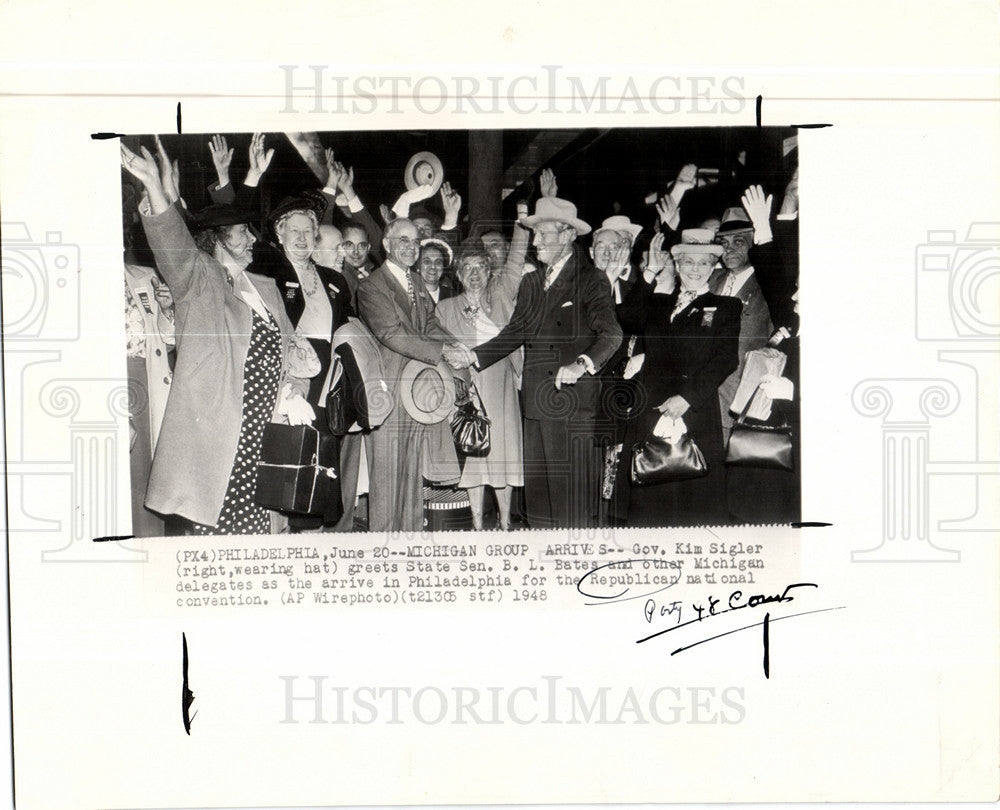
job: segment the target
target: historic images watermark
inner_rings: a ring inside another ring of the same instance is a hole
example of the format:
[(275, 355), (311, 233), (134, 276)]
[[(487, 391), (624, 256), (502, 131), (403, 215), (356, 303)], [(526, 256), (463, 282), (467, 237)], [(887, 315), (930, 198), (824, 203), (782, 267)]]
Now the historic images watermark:
[(422, 114), (469, 113), (480, 115), (527, 115), (531, 114), (604, 115), (625, 113), (647, 115), (696, 114), (740, 114), (746, 107), (745, 78), (737, 75), (705, 76), (659, 74), (645, 75), (587, 75), (566, 70), (563, 65), (542, 65), (534, 72), (508, 75), (434, 74), (410, 75), (373, 73), (345, 75), (334, 65), (279, 65), (284, 93), (284, 105), (278, 112), (292, 113), (369, 115), (383, 113), (399, 115), (415, 111)]
[(498, 686), (460, 685), (437, 686), (363, 685), (346, 686), (324, 675), (280, 675), (282, 715), (281, 724), (437, 725), (564, 724), (574, 725), (675, 724), (734, 725), (746, 720), (745, 688), (705, 686), (683, 687), (666, 685), (646, 690), (619, 686), (583, 686), (563, 682), (563, 675), (543, 675), (537, 682)]

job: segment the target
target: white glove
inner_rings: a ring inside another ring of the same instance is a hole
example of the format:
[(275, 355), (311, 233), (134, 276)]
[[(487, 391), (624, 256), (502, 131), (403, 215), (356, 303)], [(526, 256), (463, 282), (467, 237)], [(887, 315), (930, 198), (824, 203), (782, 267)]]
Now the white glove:
[(669, 442), (673, 443), (679, 440), (687, 431), (687, 429), (683, 419), (674, 419), (663, 414), (657, 422), (653, 429), (654, 436), (665, 439)]
[(408, 218), (410, 206), (416, 203), (429, 198), (434, 194), (433, 187), (429, 185), (422, 184), (411, 190), (404, 192), (393, 206), (392, 210), (399, 218)]
[(276, 410), (277, 414), (286, 416), (289, 425), (309, 425), (315, 420), (315, 411), (300, 393), (291, 393), (291, 388), (286, 384), (282, 389), (279, 395), (279, 400)]
[(644, 353), (640, 353), (629, 358), (623, 374), (623, 379), (632, 379), (641, 369), (643, 365), (645, 356)]

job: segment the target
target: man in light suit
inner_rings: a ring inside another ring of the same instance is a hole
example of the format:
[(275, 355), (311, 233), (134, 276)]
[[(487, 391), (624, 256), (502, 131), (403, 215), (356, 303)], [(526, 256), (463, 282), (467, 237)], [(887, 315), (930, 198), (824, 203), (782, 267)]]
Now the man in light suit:
[(599, 372), (622, 342), (622, 330), (617, 321), (608, 276), (594, 268), (575, 244), (576, 236), (591, 232), (590, 226), (578, 218), (574, 204), (553, 196), (543, 196), (537, 203), (535, 215), (519, 220), (521, 225), (534, 230), (534, 242), (541, 269), (524, 274), (511, 320), (495, 338), (475, 348), (476, 363), (482, 370), (523, 345), (525, 349), (523, 380), (525, 505), (530, 528), (581, 528), (595, 525), (598, 508), (599, 463), (594, 434), (601, 392)]
[(725, 211), (715, 241), (725, 249), (721, 259), (723, 267), (715, 270), (709, 282), (709, 290), (715, 294), (739, 298), (743, 305), (739, 339), (739, 365), (718, 388), (724, 438), (728, 436), (735, 418), (729, 410), (743, 373), (747, 352), (766, 346), (773, 331), (768, 305), (755, 274), (754, 268), (750, 261), (750, 250), (754, 243), (754, 228), (743, 208), (730, 208)]
[(423, 524), (423, 478), (428, 477), (442, 484), (459, 480), (459, 471), (454, 446), (447, 421), (426, 425), (413, 419), (402, 404), (401, 389), (403, 368), (411, 358), (435, 365), (443, 358), (456, 365), (468, 364), (468, 354), (455, 345), (453, 336), (439, 324), (434, 314), (434, 305), (418, 273), (411, 271), (419, 252), (419, 239), (416, 227), (407, 219), (396, 219), (386, 227), (383, 243), (387, 257), (385, 262), (359, 283), (357, 293), (359, 315), (382, 346), (385, 378), (395, 405), (387, 420), (369, 435), (370, 456), (369, 531), (421, 531)]

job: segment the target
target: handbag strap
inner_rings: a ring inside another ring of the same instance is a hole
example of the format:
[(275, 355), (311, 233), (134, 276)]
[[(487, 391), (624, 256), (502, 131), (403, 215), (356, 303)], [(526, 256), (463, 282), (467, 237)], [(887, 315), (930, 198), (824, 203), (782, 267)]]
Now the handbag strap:
[(753, 394), (748, 399), (740, 413), (735, 423), (741, 425), (745, 423), (746, 416), (749, 410), (761, 389), (762, 383), (759, 383), (757, 387), (754, 390)]
[[(763, 383), (759, 383), (754, 392), (742, 409), (734, 425), (744, 426), (746, 420), (747, 414), (758, 393), (762, 391), (762, 387)], [(772, 400), (772, 406), (779, 415), (781, 419), (780, 427), (788, 427), (788, 422), (782, 408), (778, 406), (778, 400)]]
[(475, 403), (478, 410), (484, 417), (488, 418), (488, 415), (483, 404), (475, 382), (470, 380), (470, 396), (475, 396)]

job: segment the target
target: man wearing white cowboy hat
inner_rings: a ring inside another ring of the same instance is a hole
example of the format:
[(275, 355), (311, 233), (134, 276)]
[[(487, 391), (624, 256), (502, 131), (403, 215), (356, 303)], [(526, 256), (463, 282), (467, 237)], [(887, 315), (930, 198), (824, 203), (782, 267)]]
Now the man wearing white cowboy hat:
[(474, 351), (479, 368), (488, 367), (523, 345), (525, 350), (523, 377), (525, 506), (531, 528), (585, 527), (593, 525), (597, 515), (599, 470), (594, 430), (600, 396), (600, 379), (596, 376), (621, 343), (622, 332), (615, 315), (610, 286), (605, 274), (595, 269), (574, 244), (577, 236), (590, 233), (591, 227), (578, 217), (575, 205), (553, 194), (538, 199), (534, 215), (522, 218), (520, 224), (534, 231), (534, 243), (541, 268), (524, 274), (510, 321), (498, 335)]

